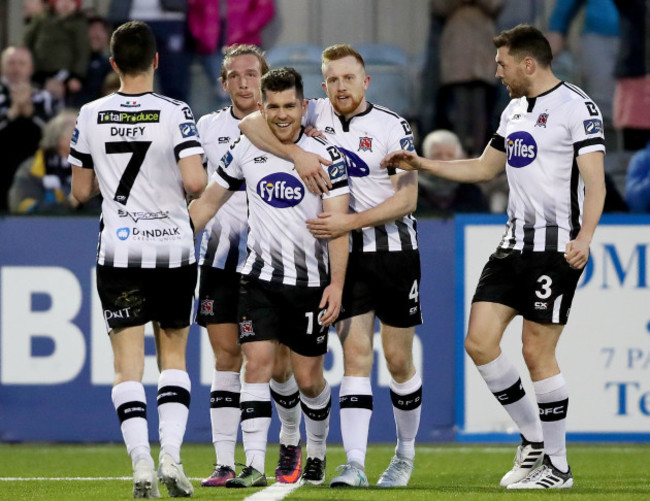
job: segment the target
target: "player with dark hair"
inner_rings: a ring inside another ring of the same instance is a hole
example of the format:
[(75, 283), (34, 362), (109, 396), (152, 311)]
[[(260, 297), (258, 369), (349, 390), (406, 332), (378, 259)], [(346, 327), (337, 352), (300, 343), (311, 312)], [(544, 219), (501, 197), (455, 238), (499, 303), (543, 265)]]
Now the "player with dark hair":
[[(119, 27), (111, 38), (111, 66), (120, 75), (120, 91), (82, 106), (71, 142), (72, 195), (82, 203), (100, 192), (103, 198), (97, 261), (97, 286), (114, 355), (115, 375), (112, 398), (119, 419), (124, 440), (133, 465), (133, 497), (138, 498), (159, 498), (158, 474), (172, 497), (190, 497), (194, 488), (182, 469), (180, 452), (189, 412), (191, 384), (186, 368), (185, 355), (197, 276), (193, 234), (187, 206), (188, 199), (199, 197), (206, 185), (206, 175), (201, 162), (202, 149), (191, 110), (187, 104), (153, 93), (154, 72), (159, 63), (153, 34), (149, 26), (140, 21), (131, 21)], [(157, 400), (161, 448), (157, 476), (148, 437), (146, 394), (141, 382), (144, 369), (144, 325), (153, 320), (157, 329), (156, 345), (160, 372)]]
[[(388, 153), (398, 148), (414, 150), (413, 134), (407, 121), (386, 108), (366, 101), (365, 92), (370, 83), (362, 56), (348, 44), (337, 44), (325, 49), (322, 55), (323, 87), (329, 98), (310, 100), (305, 122), (314, 126), (339, 147), (346, 157), (350, 180), (350, 212), (343, 214), (322, 213), (308, 221), (308, 229), (320, 239), (335, 238), (348, 231), (351, 235), (351, 248), (343, 301), (343, 310), (336, 327), (343, 348), (344, 374), (339, 393), (342, 438), (348, 462), (340, 467), (340, 474), (330, 482), (333, 487), (368, 487), (368, 481), (364, 467), (373, 399), (370, 377), (374, 357), (373, 344), (375, 318), (380, 321), (383, 350), (392, 379), (389, 384), (397, 435), (395, 454), (376, 484), (381, 487), (407, 486), (412, 472), (415, 455), (415, 440), (420, 421), (423, 382), (414, 365), (412, 351), (415, 326), (422, 323), (419, 291), (421, 273), (415, 219), (411, 213), (415, 210), (418, 190), (416, 173), (380, 169), (380, 161)], [(319, 159), (306, 153), (295, 145), (279, 145), (254, 113), (241, 122), (240, 128), (264, 149), (293, 160), (298, 172), (309, 171), (309, 162), (319, 164)], [(308, 183), (315, 190), (324, 184), (320, 176), (311, 174)]]
[(277, 343), (285, 344), (291, 351), (291, 363), (300, 393), (300, 402), (305, 418), (307, 459), (301, 478), (304, 483), (320, 484), (325, 480), (326, 448), (331, 402), (330, 388), (323, 376), (323, 361), (327, 348), (328, 329), (339, 315), (347, 258), (347, 232), (328, 242), (314, 238), (306, 227), (305, 220), (314, 217), (324, 209), (337, 214), (347, 211), (349, 190), (346, 167), (341, 153), (322, 138), (306, 137), (300, 122), (306, 109), (301, 76), (291, 68), (281, 68), (267, 72), (261, 79), (261, 109), (267, 125), (281, 143), (295, 143), (308, 150), (332, 158), (333, 164), (325, 171), (333, 189), (323, 197), (311, 194), (297, 176), (292, 163), (258, 149), (244, 135), (234, 141), (222, 159), (208, 187), (200, 199), (190, 205), (190, 214), (198, 232), (245, 182), (249, 213), (248, 256), (243, 267), (238, 311), (239, 339), (246, 362), (240, 400), (241, 425), (247, 465), (236, 478), (227, 480), (226, 487), (250, 487), (267, 485), (264, 470), (267, 437), (271, 416), (271, 391), (269, 384), (272, 375)]
[[(212, 474), (201, 482), (201, 486), (212, 487), (224, 486), (227, 480), (235, 477), (235, 449), (240, 420), (240, 372), (242, 364), (241, 346), (238, 341), (237, 309), (239, 298), (240, 273), (247, 256), (246, 244), (248, 228), (247, 201), (244, 184), (207, 225), (200, 247), (200, 272), (199, 305), (196, 322), (206, 328), (215, 357), (215, 367), (210, 392), (210, 413), (213, 444), (215, 448), (216, 462)], [(222, 65), (221, 83), (231, 100), (231, 105), (201, 117), (197, 125), (207, 160), (208, 175), (212, 176), (216, 170), (220, 160), (240, 133), (238, 126), (240, 119), (258, 109), (261, 77), (269, 70), (264, 54), (256, 45), (233, 45), (226, 49)], [(271, 393), (282, 424), (280, 432), (280, 457), (275, 474), (277, 482), (293, 483), (299, 480), (302, 466), (302, 451), (300, 443), (300, 429), (301, 414), (298, 387), (290, 369), (289, 350), (283, 345), (277, 345), (276, 361), (270, 385)]]
[[(556, 77), (551, 68), (551, 49), (544, 35), (532, 26), (520, 25), (495, 36), (497, 76), (507, 88), (512, 100), (502, 114), (498, 129), (480, 158), (444, 162), (421, 158), (411, 152), (398, 151), (388, 155), (382, 163), (387, 167), (419, 170), (459, 182), (477, 182), (491, 179), (505, 169), (509, 183), (508, 220), (502, 240), (484, 268), (473, 298), (465, 347), (488, 387), (518, 426), (523, 441), (516, 452), (514, 467), (501, 480), (501, 485), (513, 489), (569, 488), (574, 485), (566, 454), (566, 421), (569, 398), (567, 386), (556, 359), (556, 346), (568, 318), (577, 283), (589, 257), (589, 246), (603, 209), (605, 192), (603, 156), (605, 151), (602, 117), (597, 106), (581, 89)], [(518, 371), (501, 350), (500, 345), (505, 329), (516, 315), (523, 315), (523, 355), (533, 384), (538, 410), (526, 396)]]

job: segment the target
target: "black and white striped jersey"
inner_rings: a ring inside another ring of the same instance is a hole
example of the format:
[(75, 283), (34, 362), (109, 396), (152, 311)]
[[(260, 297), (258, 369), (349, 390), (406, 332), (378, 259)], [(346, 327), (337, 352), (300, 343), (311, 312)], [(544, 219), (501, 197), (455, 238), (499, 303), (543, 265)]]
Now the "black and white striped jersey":
[(243, 135), (233, 143), (229, 152), (223, 156), (213, 179), (227, 189), (236, 191), (245, 180), (249, 209), (248, 257), (241, 273), (268, 282), (293, 286), (323, 286), (329, 283), (327, 241), (316, 239), (307, 229), (306, 220), (317, 216), (322, 210), (322, 199), (349, 194), (347, 169), (342, 155), (337, 148), (322, 138), (311, 138), (301, 133), (297, 145), (307, 151), (316, 153), (333, 161), (332, 165), (323, 169), (327, 172), (333, 187), (328, 194), (320, 196), (309, 192), (298, 175), (292, 162), (277, 157), (257, 148)]
[(180, 158), (203, 153), (192, 111), (187, 104), (150, 92), (136, 95), (115, 93), (85, 105), (81, 108), (71, 143), (70, 164), (80, 167), (94, 169), (103, 199), (97, 259), (99, 265), (115, 267), (154, 268), (173, 268), (195, 263), (194, 239), (186, 199), (183, 181), (178, 164)]
[[(207, 224), (201, 240), (199, 264), (232, 271), (240, 271), (246, 259), (247, 254), (246, 245), (248, 226), (246, 194), (242, 186)], [(202, 145), (207, 159), (208, 176), (211, 177), (216, 170), (223, 155), (228, 151), (230, 143), (236, 139), (240, 134), (238, 126), (240, 120), (234, 116), (231, 105), (220, 110), (201, 117), (197, 123)]]
[[(406, 120), (386, 108), (369, 103), (366, 111), (347, 120), (337, 115), (328, 98), (320, 99), (310, 100), (305, 120), (306, 124), (314, 126), (325, 134), (328, 139), (339, 147), (346, 157), (350, 184), (350, 207), (353, 212), (358, 213), (375, 207), (393, 195), (395, 190), (390, 177), (396, 170), (380, 169), (380, 162), (386, 154), (401, 149), (414, 151), (414, 139), (410, 126)], [(417, 241), (416, 220), (411, 214), (392, 222), (368, 228), (351, 234), (351, 241), (353, 250), (365, 252), (410, 250), (417, 249)]]
[(509, 217), (504, 235), (498, 247), (528, 251), (564, 251), (566, 244), (577, 236), (582, 224), (584, 193), (584, 183), (579, 171), (576, 160), (579, 155), (597, 151), (605, 151), (602, 116), (597, 106), (580, 88), (562, 81), (558, 86), (535, 98), (523, 98), (513, 99), (503, 112), (498, 129), (490, 144), (497, 149), (506, 153), (506, 172), (510, 191), (507, 212)]

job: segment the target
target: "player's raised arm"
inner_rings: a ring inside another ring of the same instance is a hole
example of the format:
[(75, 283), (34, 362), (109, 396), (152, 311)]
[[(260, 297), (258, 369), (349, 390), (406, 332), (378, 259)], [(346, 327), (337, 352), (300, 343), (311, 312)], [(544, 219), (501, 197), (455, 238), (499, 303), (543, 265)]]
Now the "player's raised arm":
[(256, 112), (249, 115), (240, 121), (239, 128), (255, 146), (278, 156), (292, 161), (298, 173), (310, 192), (317, 194), (327, 193), (331, 187), (330, 181), (321, 165), (331, 165), (331, 161), (311, 152), (307, 152), (293, 143), (287, 144), (281, 143), (271, 131), (260, 112)]
[(396, 168), (409, 171), (416, 170), (424, 172), (457, 182), (474, 183), (490, 180), (506, 167), (506, 153), (501, 151), (488, 144), (481, 156), (477, 158), (446, 161), (428, 159), (411, 152), (401, 150), (389, 153), (381, 162), (381, 168)]

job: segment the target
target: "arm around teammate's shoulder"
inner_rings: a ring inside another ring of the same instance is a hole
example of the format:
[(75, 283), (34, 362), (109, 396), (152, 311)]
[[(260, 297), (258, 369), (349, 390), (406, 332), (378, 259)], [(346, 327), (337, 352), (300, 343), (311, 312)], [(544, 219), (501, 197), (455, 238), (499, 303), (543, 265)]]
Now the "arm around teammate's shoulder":
[(205, 189), (207, 182), (207, 175), (201, 161), (201, 155), (190, 155), (179, 160), (178, 163), (181, 173), (186, 194), (189, 200), (197, 199)]
[(316, 154), (305, 151), (294, 143), (285, 144), (280, 142), (270, 129), (261, 113), (257, 111), (248, 115), (239, 122), (239, 129), (256, 147), (293, 162), (296, 170), (310, 192), (317, 194), (328, 193), (331, 184), (321, 165), (331, 165), (331, 161)]
[(391, 167), (409, 171), (416, 170), (454, 181), (468, 183), (475, 183), (490, 180), (505, 168), (506, 160), (506, 154), (488, 144), (481, 156), (477, 158), (446, 161), (433, 160), (422, 157), (413, 152), (402, 150), (390, 153), (381, 161), (381, 166), (385, 168)]

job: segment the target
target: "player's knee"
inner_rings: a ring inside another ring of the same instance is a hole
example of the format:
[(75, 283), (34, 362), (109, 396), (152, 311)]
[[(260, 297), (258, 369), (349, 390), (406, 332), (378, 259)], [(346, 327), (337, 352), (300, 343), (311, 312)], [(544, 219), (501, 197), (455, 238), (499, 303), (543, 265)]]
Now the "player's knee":
[(240, 372), (243, 360), (240, 352), (236, 353), (226, 352), (222, 352), (215, 355), (216, 361), (215, 366), (217, 371), (236, 372)]

